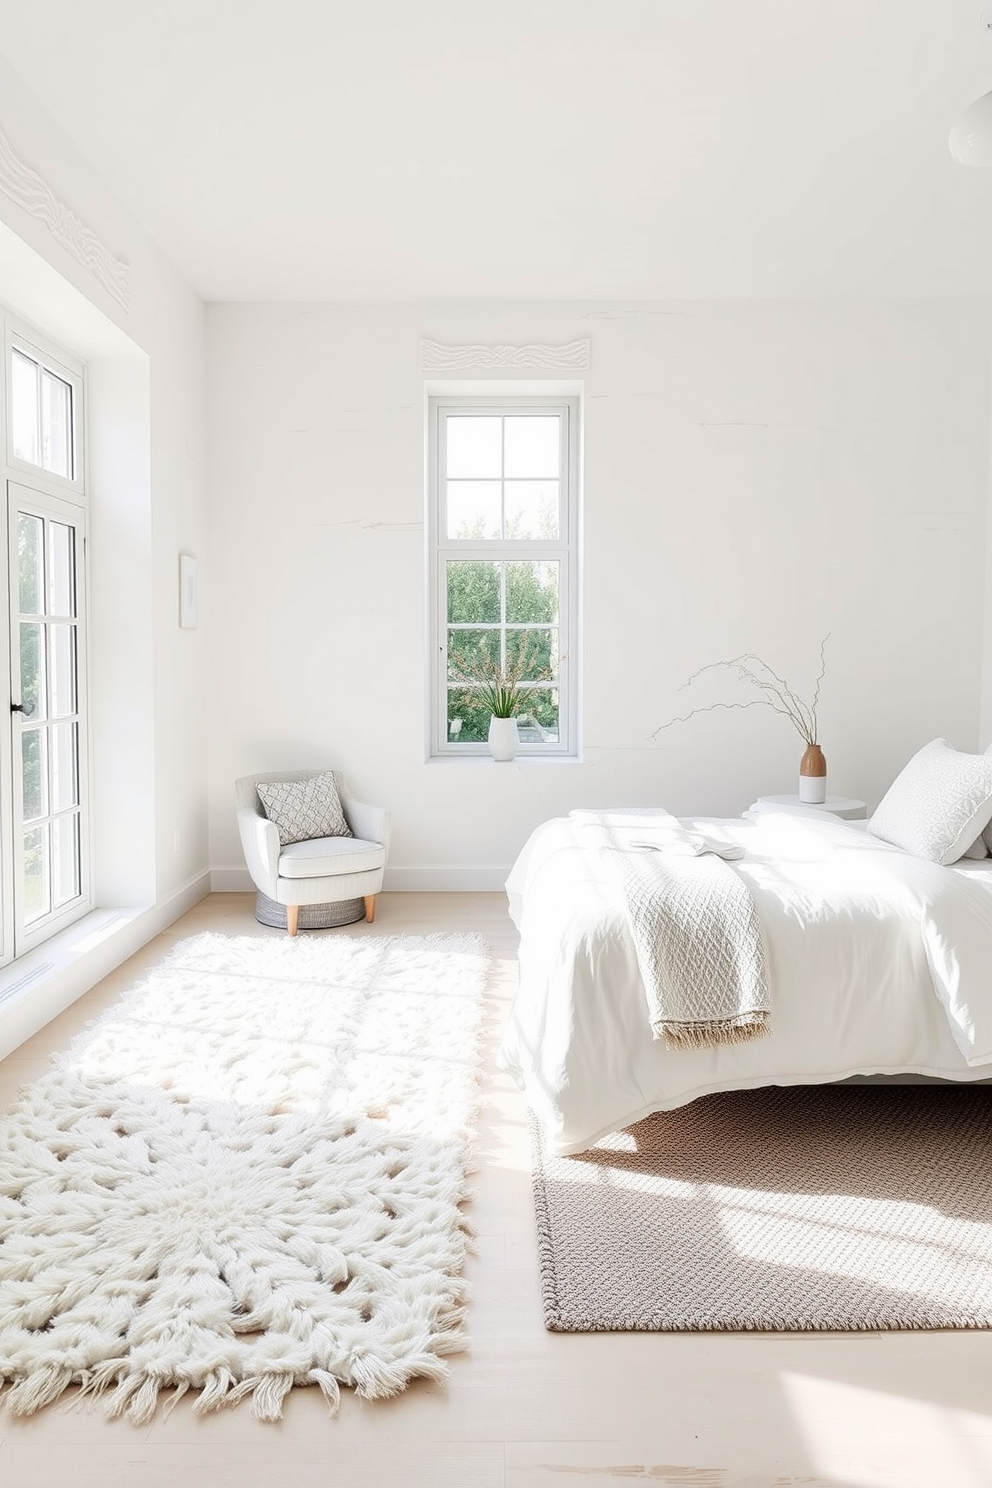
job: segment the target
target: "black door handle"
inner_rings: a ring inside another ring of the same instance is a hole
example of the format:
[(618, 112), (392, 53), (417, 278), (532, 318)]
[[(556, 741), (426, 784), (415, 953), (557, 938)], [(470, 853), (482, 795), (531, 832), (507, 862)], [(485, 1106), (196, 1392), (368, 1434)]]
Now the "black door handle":
[(35, 710), (35, 703), (30, 703), (26, 704), (22, 703), (15, 703), (11, 702), (11, 713), (19, 712), (26, 718), (32, 716)]

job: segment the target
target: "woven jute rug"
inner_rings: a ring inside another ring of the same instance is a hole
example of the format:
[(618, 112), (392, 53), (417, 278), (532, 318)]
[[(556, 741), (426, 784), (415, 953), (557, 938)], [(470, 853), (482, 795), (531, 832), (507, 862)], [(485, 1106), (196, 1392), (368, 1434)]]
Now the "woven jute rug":
[(763, 1089), (712, 1095), (675, 1111), (655, 1115), (574, 1157), (549, 1155), (534, 1124), (534, 1178), (545, 1322), (550, 1330), (873, 1330), (992, 1327), (992, 1088), (855, 1085)]
[(197, 1411), (250, 1400), (253, 1415), (273, 1421), (292, 1386), (317, 1386), (334, 1408), (342, 1384), (369, 1398), (395, 1394), (417, 1375), (436, 1379), (447, 1371), (443, 1356), (463, 1346), (467, 1223), (462, 1211), (478, 1095), (478, 1038), (486, 956), (476, 936), (234, 937), (208, 933), (181, 943), (147, 980), (87, 1031), (0, 1123), (0, 1377), (9, 1411), (28, 1415), (76, 1385), (139, 1424), (152, 1419), (161, 1395), (195, 1391)]

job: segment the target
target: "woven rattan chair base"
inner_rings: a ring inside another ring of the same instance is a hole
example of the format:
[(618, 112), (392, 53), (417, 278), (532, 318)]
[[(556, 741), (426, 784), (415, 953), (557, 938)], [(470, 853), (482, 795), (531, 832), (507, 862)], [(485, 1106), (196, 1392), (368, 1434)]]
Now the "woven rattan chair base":
[[(305, 904), (299, 907), (298, 929), (303, 930), (333, 928), (354, 923), (365, 918), (365, 906), (363, 898), (357, 898), (328, 903)], [(285, 930), (287, 926), (287, 908), (259, 891), (256, 896), (255, 917), (261, 924)]]

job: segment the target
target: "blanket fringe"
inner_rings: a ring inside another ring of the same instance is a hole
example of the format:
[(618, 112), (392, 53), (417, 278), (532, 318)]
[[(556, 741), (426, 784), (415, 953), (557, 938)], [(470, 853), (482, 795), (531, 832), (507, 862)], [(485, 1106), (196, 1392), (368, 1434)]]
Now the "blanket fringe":
[(653, 1035), (664, 1042), (667, 1047), (676, 1050), (706, 1049), (735, 1044), (741, 1044), (770, 1035), (769, 1012), (759, 1010), (732, 1018), (694, 1022), (661, 1021), (652, 1024)]

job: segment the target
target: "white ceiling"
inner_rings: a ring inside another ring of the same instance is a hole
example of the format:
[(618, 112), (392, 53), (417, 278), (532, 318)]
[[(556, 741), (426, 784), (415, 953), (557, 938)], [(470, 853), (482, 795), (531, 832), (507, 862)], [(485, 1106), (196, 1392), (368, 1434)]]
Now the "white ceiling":
[(992, 172), (958, 167), (947, 154), (947, 131), (957, 112), (992, 85), (992, 35), (983, 31), (979, 0), (318, 0), (0, 0), (0, 49), (189, 280), (207, 300), (401, 300), (431, 298), (641, 298), (841, 294), (936, 295), (992, 292)]

